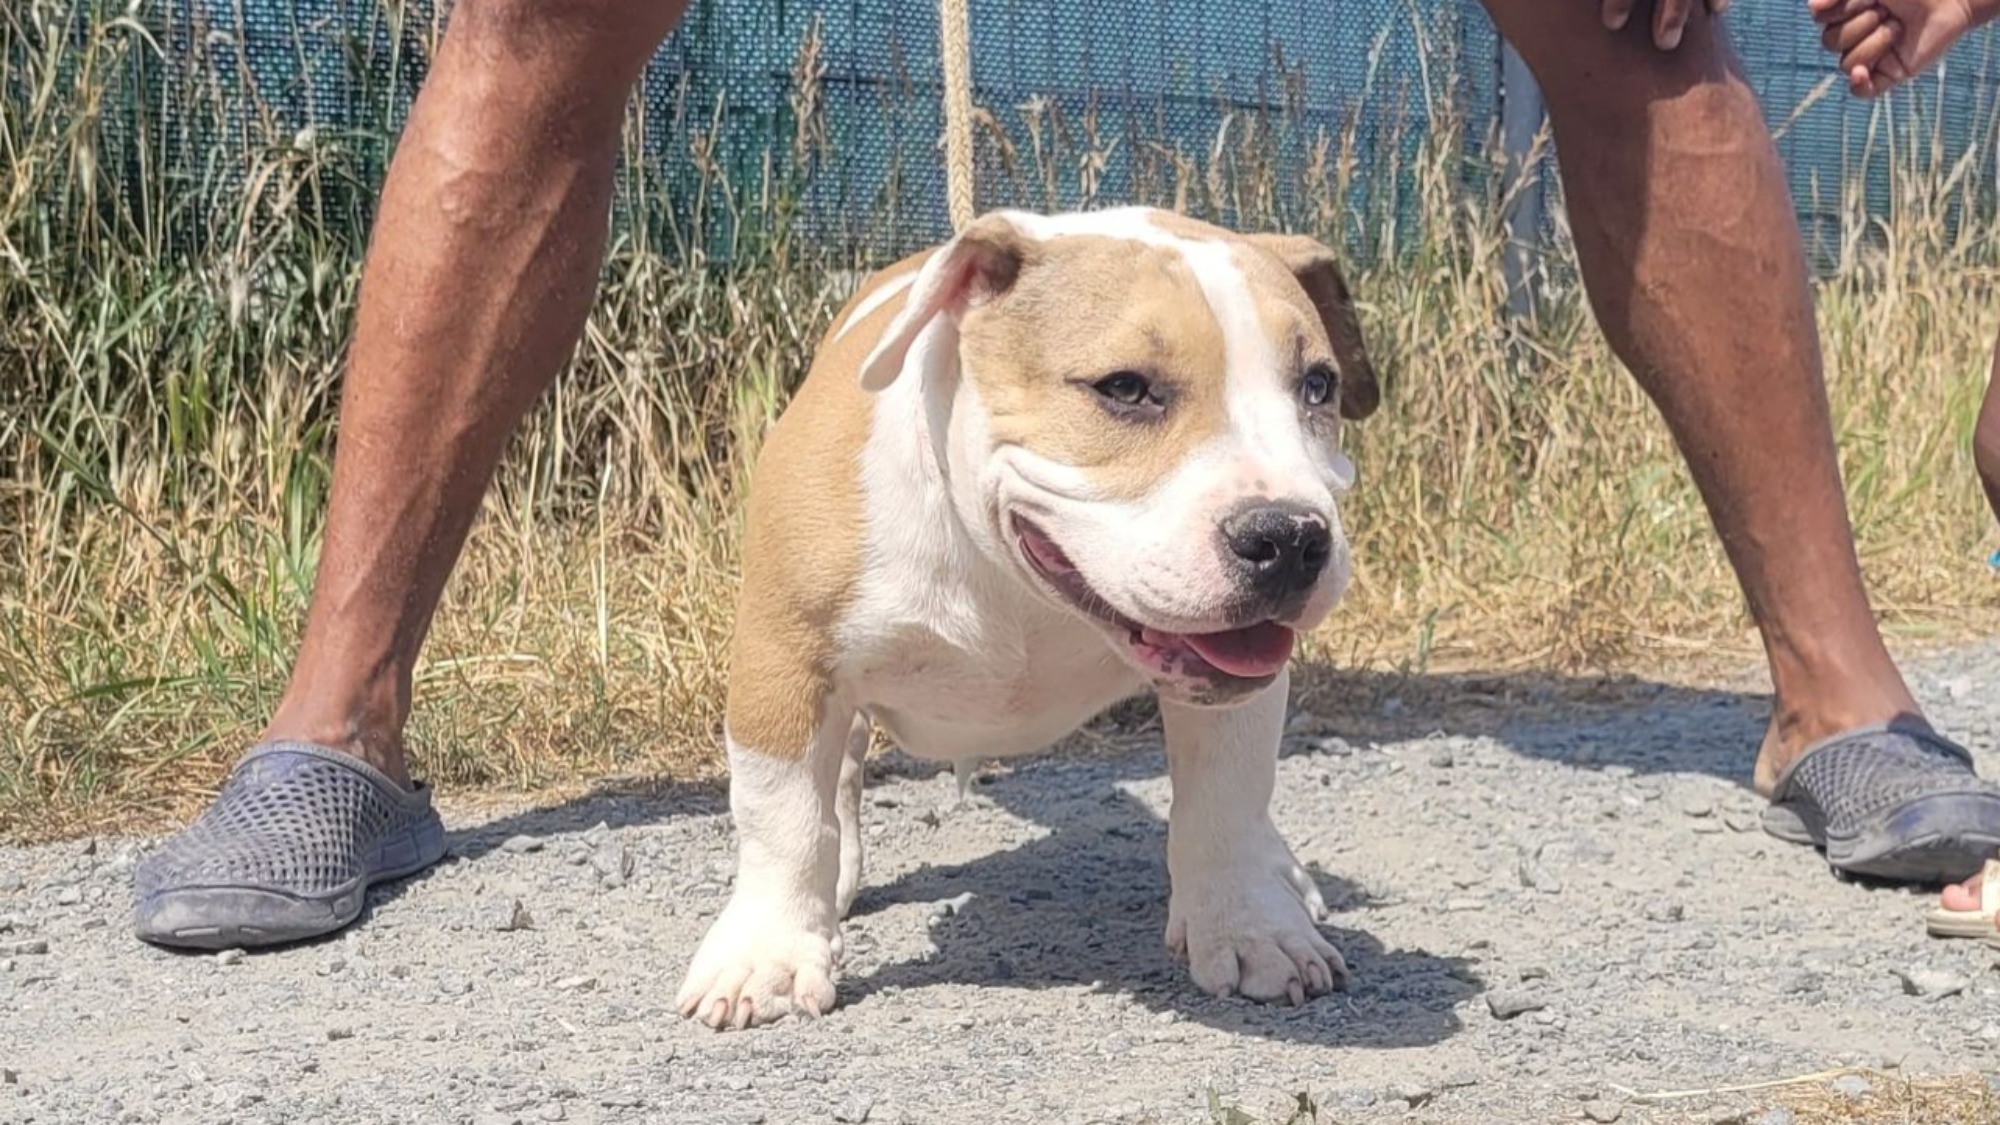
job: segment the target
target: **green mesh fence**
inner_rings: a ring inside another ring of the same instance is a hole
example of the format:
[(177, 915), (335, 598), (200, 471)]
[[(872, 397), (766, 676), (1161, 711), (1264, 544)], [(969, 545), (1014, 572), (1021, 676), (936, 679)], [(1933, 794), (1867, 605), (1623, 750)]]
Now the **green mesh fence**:
[[(1326, 0), (1161, 0), (1148, 4), (1006, 0), (972, 5), (981, 205), (1059, 208), (1132, 201), (1166, 203), (1227, 222), (1338, 233), (1365, 255), (1417, 222), (1416, 178), (1443, 176), (1470, 190), (1489, 184), (1500, 102), (1499, 41), (1477, 5), (1454, 0), (1331, 4)], [(647, 72), (625, 211), (640, 197), (712, 254), (727, 254), (781, 226), (880, 260), (946, 235), (935, 7), (926, 0), (700, 0)], [(128, 54), (122, 104), (111, 107), (109, 165), (129, 165), (129, 194), (208, 189), (251, 172), (259, 154), (291, 137), (337, 138), (352, 159), (343, 180), (314, 202), (350, 225), (366, 225), (372, 190), (424, 72), (442, 15), (418, 0), (166, 0), (141, 12), (161, 51)], [(1819, 86), (1830, 71), (1800, 4), (1739, 3), (1727, 23), (1781, 143), (1810, 247), (1825, 262), (1839, 249), (1842, 185), (1859, 185), (1868, 214), (1893, 206), (1899, 169), (1959, 164), (1989, 183), (1996, 131), (1994, 40), (1980, 37), (1899, 101), (1924, 112), (1883, 111)], [(171, 242), (206, 237), (192, 212), (178, 212)], [(1925, 122), (1916, 135), (1895, 126), (1906, 115)]]

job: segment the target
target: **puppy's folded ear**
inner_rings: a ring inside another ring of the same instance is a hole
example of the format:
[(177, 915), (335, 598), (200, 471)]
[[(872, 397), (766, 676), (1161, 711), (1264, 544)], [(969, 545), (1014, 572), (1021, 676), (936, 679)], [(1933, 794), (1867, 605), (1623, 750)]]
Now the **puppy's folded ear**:
[(1307, 236), (1259, 234), (1248, 236), (1252, 243), (1282, 261), (1298, 280), (1317, 309), (1339, 365), (1341, 415), (1349, 420), (1361, 420), (1376, 412), (1380, 399), (1379, 386), (1336, 252)]
[(1003, 212), (994, 212), (981, 217), (925, 261), (912, 284), (905, 307), (886, 328), (883, 335), (860, 366), (859, 377), (862, 388), (873, 393), (891, 385), (901, 373), (913, 343), (939, 314), (957, 319), (975, 305), (1011, 289), (1032, 250), (1032, 240)]

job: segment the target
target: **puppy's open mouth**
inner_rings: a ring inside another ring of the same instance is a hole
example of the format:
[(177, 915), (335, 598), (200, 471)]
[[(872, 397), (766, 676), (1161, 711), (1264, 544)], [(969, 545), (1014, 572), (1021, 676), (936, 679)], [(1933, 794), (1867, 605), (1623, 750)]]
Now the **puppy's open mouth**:
[(1079, 570), (1047, 535), (1018, 515), (1012, 521), (1023, 555), (1038, 574), (1077, 610), (1125, 636), (1128, 649), (1139, 664), (1161, 676), (1207, 679), (1266, 680), (1279, 674), (1291, 656), (1296, 632), (1281, 623), (1266, 621), (1235, 629), (1208, 633), (1174, 633), (1146, 626), (1120, 613), (1089, 585)]

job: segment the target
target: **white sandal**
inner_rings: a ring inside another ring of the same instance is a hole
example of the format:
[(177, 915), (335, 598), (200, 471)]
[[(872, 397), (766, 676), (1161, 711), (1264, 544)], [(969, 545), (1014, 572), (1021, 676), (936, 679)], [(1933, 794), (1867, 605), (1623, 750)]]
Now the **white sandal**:
[(1975, 939), (2000, 949), (2000, 928), (1996, 928), (1996, 915), (2000, 915), (2000, 856), (1985, 861), (1980, 878), (1980, 897), (1978, 910), (1953, 910), (1938, 906), (1924, 914), (1927, 932), (1938, 937)]

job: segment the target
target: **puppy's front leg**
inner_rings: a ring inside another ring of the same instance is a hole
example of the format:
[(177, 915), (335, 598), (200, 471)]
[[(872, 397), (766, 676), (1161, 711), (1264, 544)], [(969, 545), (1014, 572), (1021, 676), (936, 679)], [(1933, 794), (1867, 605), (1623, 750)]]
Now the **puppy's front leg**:
[(1325, 907), (1316, 886), (1278, 834), (1268, 815), (1289, 683), (1288, 671), (1263, 693), (1230, 709), (1200, 709), (1161, 700), (1173, 794), (1169, 820), (1168, 863), (1172, 886), (1166, 942), (1173, 955), (1185, 958), (1197, 985), (1215, 996), (1233, 993), (1264, 1001), (1288, 1000), (1295, 1004), (1345, 985), (1347, 970), (1339, 953), (1325, 940), (1314, 923)]
[(771, 1022), (791, 1013), (817, 1017), (835, 1001), (834, 978), (840, 951), (836, 897), (841, 876), (842, 826), (835, 795), (857, 719), (852, 709), (826, 703), (805, 745), (783, 753), (739, 742), (733, 732), (739, 709), (733, 693), (729, 751), (731, 808), (738, 835), (738, 874), (732, 897), (699, 946), (677, 1000), (681, 1011), (716, 1028), (743, 1028)]

